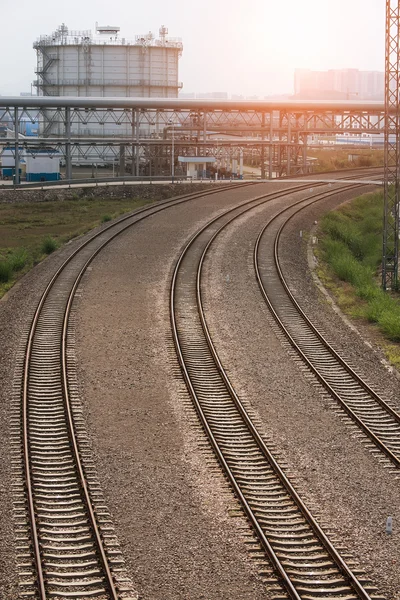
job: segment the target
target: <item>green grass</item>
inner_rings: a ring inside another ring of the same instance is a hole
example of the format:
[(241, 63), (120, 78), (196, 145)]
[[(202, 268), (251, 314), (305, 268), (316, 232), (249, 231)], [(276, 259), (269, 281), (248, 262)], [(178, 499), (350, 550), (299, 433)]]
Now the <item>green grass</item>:
[[(384, 165), (384, 153), (382, 149), (351, 148), (345, 149), (338, 149), (330, 146), (318, 149), (310, 148), (307, 153), (310, 157), (318, 159), (314, 169), (315, 172), (331, 171), (357, 167), (379, 167)], [(349, 154), (355, 157), (354, 161), (349, 161)]]
[(56, 249), (71, 239), (81, 235), (101, 224), (133, 210), (151, 201), (138, 198), (116, 199), (94, 199), (78, 198), (69, 200), (23, 203), (8, 203), (0, 204), (0, 298), (24, 274), (31, 268)]
[(29, 260), (29, 255), (28, 251), (24, 248), (17, 248), (10, 252), (8, 257), (8, 261), (13, 271), (16, 272), (21, 271), (27, 264)]
[(41, 245), (41, 250), (43, 254), (49, 254), (53, 252), (57, 249), (57, 242), (54, 238), (49, 235), (44, 238), (44, 239)]
[[(391, 342), (400, 342), (400, 305), (399, 298), (395, 293), (384, 293), (380, 286), (380, 274), (382, 250), (383, 194), (380, 192), (363, 196), (325, 215), (320, 224), (320, 235), (321, 239), (319, 257), (322, 261), (323, 278), (330, 280), (336, 290), (336, 295), (342, 308), (349, 314), (366, 320), (377, 325), (382, 335)], [(394, 352), (392, 344), (391, 349), (392, 356)]]
[(0, 260), (0, 283), (5, 283), (9, 281), (12, 275), (12, 268), (8, 261), (4, 260)]

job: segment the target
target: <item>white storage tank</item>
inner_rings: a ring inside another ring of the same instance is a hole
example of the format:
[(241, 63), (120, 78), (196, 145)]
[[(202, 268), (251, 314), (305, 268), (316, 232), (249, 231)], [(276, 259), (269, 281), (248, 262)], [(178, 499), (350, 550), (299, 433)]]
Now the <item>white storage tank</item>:
[(33, 45), (37, 52), (37, 71), (38, 79), (34, 83), (39, 89), (39, 95), (66, 96), (118, 97), (177, 97), (182, 84), (178, 82), (178, 61), (182, 51), (182, 44), (180, 40), (167, 37), (167, 30), (164, 26), (160, 28), (160, 38), (156, 40), (152, 32), (142, 35), (136, 35), (133, 42), (119, 37), (120, 27), (102, 26), (96, 25), (96, 34), (93, 36), (91, 31), (71, 31), (63, 24), (50, 35), (42, 35)]
[[(178, 80), (178, 62), (182, 52), (182, 42), (178, 39), (167, 37), (168, 31), (163, 25), (160, 29), (160, 36), (157, 40), (151, 32), (143, 35), (136, 35), (133, 42), (119, 36), (120, 27), (96, 25), (96, 34), (92, 35), (92, 31), (71, 31), (63, 24), (50, 35), (42, 35), (33, 45), (37, 52), (37, 80), (33, 83), (38, 89), (39, 95), (47, 96), (122, 97), (178, 97), (178, 92), (182, 85)], [(73, 124), (72, 135), (99, 136), (105, 135), (112, 136), (131, 135), (132, 127), (126, 124), (102, 123), (100, 116), (96, 121)], [(48, 136), (62, 133), (62, 128), (45, 123), (40, 133)]]
[(60, 160), (61, 156), (60, 153), (54, 150), (47, 149), (45, 150), (30, 150), (26, 154), (25, 160), (26, 162), (26, 180), (29, 182), (55, 181), (60, 180)]

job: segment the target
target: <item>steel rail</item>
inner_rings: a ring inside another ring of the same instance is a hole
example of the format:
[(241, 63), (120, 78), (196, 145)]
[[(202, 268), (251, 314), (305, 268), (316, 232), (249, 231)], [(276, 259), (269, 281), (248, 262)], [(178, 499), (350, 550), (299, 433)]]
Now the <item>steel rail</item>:
[[(238, 217), (234, 217), (232, 220), (222, 226), (212, 237), (205, 248), (201, 257), (197, 274), (197, 304), (203, 328), (207, 341), (209, 347), (219, 370), (231, 394), (233, 399), (247, 426), (250, 430), (260, 449), (271, 465), (281, 481), (294, 499), (313, 530), (331, 557), (340, 567), (343, 573), (349, 578), (352, 585), (361, 598), (370, 598), (354, 574), (342, 558), (316, 521), (275, 459), (258, 432), (245, 408), (237, 395), (223, 366), (217, 352), (214, 344), (206, 321), (202, 299), (201, 284), (201, 280), (202, 270), (205, 258), (211, 246), (223, 229)], [(331, 195), (331, 193), (319, 195), (319, 198), (306, 205), (308, 206), (325, 199), (326, 195)], [(354, 186), (339, 189), (340, 192), (344, 192), (354, 188)], [(304, 199), (291, 205), (304, 203)], [(289, 209), (284, 209), (284, 212)]]
[[(320, 382), (351, 418), (364, 432), (373, 442), (390, 460), (396, 467), (400, 467), (400, 458), (395, 455), (346, 403), (329, 383), (319, 372), (300, 347), (285, 326), (274, 307), (265, 289), (262, 279), (259, 267), (259, 248), (261, 240), (264, 234), (273, 221), (281, 215), (275, 215), (262, 229), (257, 239), (254, 249), (253, 259), (256, 276), (261, 292), (270, 310), (276, 321), (284, 332), (293, 348), (297, 351), (310, 369), (316, 376)], [(386, 411), (400, 424), (400, 417), (397, 412), (393, 409), (369, 387), (338, 354), (306, 316), (292, 295), (284, 279), (282, 271), (280, 267), (278, 255), (278, 247), (280, 235), (284, 227), (289, 221), (293, 217), (307, 207), (301, 207), (290, 216), (283, 224), (276, 235), (274, 246), (274, 259), (278, 274), (284, 288), (288, 296), (299, 313), (329, 352), (333, 355), (348, 373), (359, 383), (361, 387), (377, 401), (382, 408)], [(331, 196), (337, 192), (331, 192)]]
[[(145, 206), (125, 216), (104, 228), (92, 236), (77, 248), (64, 262), (57, 270), (44, 290), (37, 307), (31, 324), (26, 347), (23, 373), (22, 410), (23, 458), (25, 477), (25, 482), (27, 497), (34, 557), (37, 573), (37, 581), (40, 600), (46, 600), (47, 597), (43, 572), (38, 531), (36, 521), (36, 515), (32, 485), (28, 425), (29, 419), (28, 394), (30, 359), (32, 352), (33, 342), (39, 316), (45, 301), (59, 275), (72, 260), (81, 250), (106, 231), (111, 230), (121, 223), (144, 213), (151, 213), (142, 215), (133, 224), (129, 224), (106, 242), (107, 243), (117, 235), (129, 227), (158, 212), (203, 196), (230, 189), (230, 185), (216, 190), (198, 192), (167, 200), (157, 207), (151, 206)], [(78, 446), (74, 435), (73, 445), (78, 468), (83, 482), (84, 480), (83, 469), (80, 463)], [(74, 431), (71, 411), (68, 403), (67, 409), (70, 433)], [(86, 484), (84, 483), (85, 495), (89, 502), (88, 507), (91, 517), (95, 517), (91, 505)], [(112, 578), (110, 586), (113, 598), (117, 597)], [(64, 394), (67, 386), (65, 382), (66, 372), (63, 364), (64, 386)], [(63, 330), (63, 356), (65, 356), (65, 334)], [(109, 568), (106, 560), (104, 567), (107, 573)], [(104, 561), (104, 549), (99, 552)], [(98, 542), (100, 535), (97, 530), (96, 536)], [(255, 185), (253, 181), (249, 184), (242, 185)], [(103, 244), (99, 251), (107, 244)]]
[[(232, 189), (230, 184), (218, 189), (196, 192), (160, 202), (156, 206), (152, 205), (143, 207), (125, 216), (104, 228), (89, 238), (75, 250), (57, 270), (48, 284), (40, 300), (33, 319), (29, 333), (26, 347), (23, 376), (22, 420), (23, 438), (23, 461), (25, 473), (25, 482), (28, 501), (28, 512), (30, 519), (31, 532), (33, 541), (33, 550), (37, 573), (38, 586), (41, 600), (46, 600), (46, 593), (42, 568), (39, 538), (37, 530), (33, 493), (30, 472), (30, 457), (28, 423), (29, 414), (28, 397), (29, 365), (35, 331), (40, 312), (47, 297), (54, 283), (62, 271), (80, 251), (97, 237), (108, 230), (114, 228), (122, 222), (144, 213), (149, 213), (142, 216), (133, 223), (128, 225), (103, 244), (96, 254), (117, 235), (129, 227), (146, 218), (163, 210), (200, 197)], [(63, 392), (66, 399), (68, 396), (68, 386), (65, 369), (63, 366)], [(73, 421), (70, 408), (67, 408), (70, 432), (73, 436)], [(66, 329), (63, 328), (63, 353), (65, 357)], [(94, 254), (79, 274), (79, 281), (92, 258), (94, 258)], [(76, 457), (79, 450), (76, 440), (73, 444)], [(244, 182), (241, 186), (256, 185), (258, 182)], [(68, 301), (69, 311), (71, 306), (73, 294)], [(64, 322), (69, 321), (67, 315)], [(81, 469), (81, 475), (85, 473)], [(307, 188), (308, 184), (302, 187)], [(291, 188), (293, 192), (295, 188)], [(89, 501), (88, 510), (90, 505)]]
[(297, 213), (293, 213), (281, 227), (278, 232), (275, 242), (275, 249), (274, 251), (277, 268), (280, 279), (287, 293), (295, 307), (310, 327), (320, 340), (335, 356), (335, 357), (350, 375), (355, 378), (364, 390), (368, 393), (392, 416), (393, 416), (400, 425), (400, 415), (371, 388), (338, 353), (326, 339), (308, 317), (299, 304), (292, 293), (284, 277), (279, 259), (278, 248), (281, 236), (283, 230), (291, 220)]
[[(254, 426), (248, 414), (234, 390), (219, 358), (211, 338), (207, 325), (202, 304), (201, 289), (201, 273), (205, 257), (212, 243), (225, 227), (245, 213), (264, 203), (277, 197), (276, 196), (258, 204), (245, 209), (239, 215), (235, 215), (220, 227), (212, 237), (204, 249), (199, 262), (196, 278), (196, 292), (197, 306), (204, 334), (218, 370), (221, 375), (238, 410), (261, 451), (298, 505), (302, 514), (311, 525), (312, 529), (334, 562), (347, 577), (351, 586), (357, 593), (359, 597), (366, 600), (370, 597), (345, 562), (337, 552), (314, 519), (275, 460)], [(283, 579), (286, 589), (294, 600), (302, 598), (298, 594), (289, 577), (270, 544), (228, 464), (221, 450), (209, 424), (193, 385), (184, 358), (182, 348), (180, 344), (176, 316), (175, 300), (177, 276), (184, 257), (197, 238), (211, 225), (227, 214), (233, 211), (228, 211), (208, 223), (193, 236), (183, 250), (177, 262), (172, 279), (170, 298), (170, 316), (176, 350), (185, 381), (193, 400), (203, 426), (210, 440), (212, 446), (220, 462), (228, 476), (231, 484), (242, 504), (246, 513), (258, 535), (260, 541), (276, 570)], [(340, 191), (345, 191), (354, 187), (348, 186)], [(294, 190), (291, 190), (279, 195), (286, 195)], [(303, 199), (297, 203), (304, 203), (308, 199)]]

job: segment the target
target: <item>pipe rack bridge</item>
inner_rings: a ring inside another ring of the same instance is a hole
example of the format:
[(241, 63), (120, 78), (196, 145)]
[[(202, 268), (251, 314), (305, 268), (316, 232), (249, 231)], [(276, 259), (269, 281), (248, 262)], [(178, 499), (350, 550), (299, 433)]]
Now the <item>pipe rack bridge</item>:
[[(125, 166), (130, 164), (132, 175), (140, 175), (149, 160), (156, 174), (157, 165), (173, 160), (173, 145), (181, 156), (214, 156), (218, 158), (235, 155), (240, 151), (258, 156), (261, 164), (261, 177), (272, 176), (272, 172), (289, 175), (307, 172), (307, 148), (310, 136), (342, 134), (384, 134), (385, 115), (383, 102), (344, 101), (248, 101), (194, 100), (170, 98), (111, 98), (44, 96), (28, 97), (0, 97), (0, 130), (6, 128), (8, 133), (2, 146), (14, 149), (18, 161), (19, 149), (49, 149), (58, 151), (65, 158), (67, 179), (71, 179), (72, 163), (97, 162), (119, 162), (120, 173), (124, 173)], [(22, 136), (22, 125), (27, 122), (38, 124), (38, 137)]]

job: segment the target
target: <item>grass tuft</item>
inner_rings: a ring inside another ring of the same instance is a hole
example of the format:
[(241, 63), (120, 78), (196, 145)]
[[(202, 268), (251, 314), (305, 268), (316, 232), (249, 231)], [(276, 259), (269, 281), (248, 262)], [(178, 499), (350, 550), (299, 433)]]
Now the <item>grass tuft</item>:
[(107, 214), (104, 214), (101, 218), (101, 222), (103, 223), (111, 221), (112, 219), (111, 215)]
[(47, 254), (51, 254), (53, 252), (57, 249), (57, 244), (56, 240), (49, 235), (45, 237), (41, 245), (41, 249), (43, 253)]
[(1, 260), (0, 263), (0, 283), (4, 283), (8, 282), (11, 278), (12, 274), (12, 268), (10, 264), (7, 260)]
[(21, 271), (27, 264), (29, 260), (29, 254), (25, 248), (17, 248), (9, 255), (8, 260), (9, 264), (10, 264), (13, 271)]

